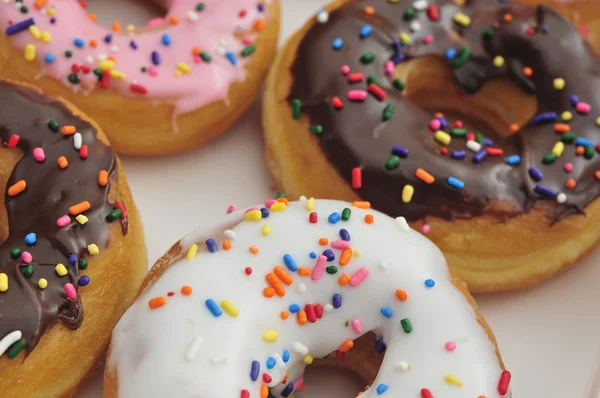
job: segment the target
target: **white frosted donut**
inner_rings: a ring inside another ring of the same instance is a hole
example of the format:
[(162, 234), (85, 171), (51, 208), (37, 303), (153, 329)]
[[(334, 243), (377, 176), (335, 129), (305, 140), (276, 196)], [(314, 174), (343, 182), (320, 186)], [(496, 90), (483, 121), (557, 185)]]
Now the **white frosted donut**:
[(177, 243), (165, 257), (159, 261), (147, 279), (147, 286), (114, 329), (105, 385), (108, 396), (129, 397), (266, 397), (269, 392), (277, 397), (288, 397), (303, 384), (303, 372), (306, 365), (337, 350), (344, 352), (352, 348), (354, 339), (372, 330), (381, 337), (387, 347), (377, 378), (360, 397), (493, 398), (511, 395), (508, 385), (510, 374), (503, 367), (493, 337), (464, 288), (449, 272), (441, 252), (428, 240), (408, 227), (404, 218), (394, 219), (368, 208), (364, 202), (352, 205), (346, 202), (309, 199), (291, 203), (268, 201), (263, 210), (236, 211), (217, 222), (200, 228)]

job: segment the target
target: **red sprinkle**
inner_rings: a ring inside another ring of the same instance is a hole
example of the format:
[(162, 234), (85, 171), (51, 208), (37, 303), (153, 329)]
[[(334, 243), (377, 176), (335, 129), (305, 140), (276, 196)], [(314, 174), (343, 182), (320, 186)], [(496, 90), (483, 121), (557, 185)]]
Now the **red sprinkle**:
[(86, 65), (82, 65), (81, 68), (82, 72), (85, 74), (87, 74), (91, 72), (91, 70), (92, 70), (90, 66)]
[(80, 66), (76, 64), (72, 64), (71, 67), (72, 72), (76, 74), (80, 72), (81, 68)]
[(494, 156), (499, 156), (503, 155), (504, 151), (500, 148), (488, 147), (486, 150), (487, 155)]
[(386, 99), (387, 95), (385, 91), (375, 84), (374, 83), (370, 83), (368, 87), (368, 90), (376, 97), (381, 101)]
[(596, 151), (600, 152), (600, 143), (597, 143), (595, 147)]
[(122, 214), (120, 218), (123, 219), (125, 219), (127, 214), (124, 205), (123, 206), (122, 202), (117, 202), (114, 207), (120, 210), (121, 210)]
[(453, 127), (456, 128), (463, 128), (463, 122), (459, 120), (457, 120), (453, 123)]
[(109, 87), (110, 83), (110, 74), (108, 71), (104, 71), (102, 74), (102, 76), (99, 82), (100, 87), (103, 89), (105, 89)]
[(134, 83), (133, 82), (130, 86), (130, 90), (133, 92), (141, 94), (147, 94), (148, 91), (146, 87), (142, 85)]
[(535, 34), (536, 33), (534, 28), (531, 27), (527, 29), (527, 34), (531, 36), (534, 36)]
[(248, 390), (242, 390), (240, 396), (240, 398), (250, 398), (250, 394)]
[(314, 306), (315, 312), (317, 319), (321, 319), (323, 315), (323, 306), (320, 304), (318, 304)]
[(14, 135), (11, 135), (7, 143), (7, 147), (10, 148), (14, 148), (17, 146), (20, 139), (20, 137), (16, 134), (12, 134)]
[(470, 141), (474, 141), (476, 137), (474, 133), (473, 132), (469, 132), (467, 135), (467, 140)]
[(507, 394), (510, 383), (511, 378), (511, 374), (508, 370), (504, 370), (501, 374), (500, 379), (498, 385), (498, 391), (501, 396), (503, 396)]
[(88, 155), (88, 149), (89, 149), (87, 145), (83, 144), (80, 149), (80, 158), (83, 159), (87, 159)]
[(342, 109), (343, 108), (343, 104), (342, 100), (338, 97), (337, 96), (332, 98), (331, 102), (334, 107), (334, 108), (338, 109)]
[(239, 17), (242, 18), (247, 15), (247, 11), (244, 9), (243, 9), (239, 11)]
[(309, 222), (312, 223), (317, 223), (318, 219), (318, 216), (316, 212), (311, 212), (309, 216)]
[(352, 187), (355, 189), (360, 189), (362, 186), (362, 169), (357, 167), (352, 169)]
[(167, 296), (170, 297), (174, 296), (175, 293), (173, 292), (169, 292), (168, 291)]
[(266, 373), (263, 374), (263, 379), (264, 383), (270, 383), (272, 380), (271, 376)]
[(428, 18), (433, 21), (438, 21), (439, 19), (439, 11), (436, 5), (429, 5), (427, 12)]
[(314, 308), (315, 307), (311, 304), (306, 304), (305, 309), (306, 314), (307, 318), (310, 323), (315, 323), (317, 319), (316, 316)]
[(429, 389), (424, 388), (422, 389), (421, 390), (421, 398), (434, 398), (433, 394), (431, 392)]
[(247, 275), (251, 275), (252, 273), (252, 268), (250, 267), (246, 267), (245, 270), (245, 274)]
[(446, 156), (448, 153), (448, 149), (446, 147), (442, 147), (440, 150), (440, 154), (443, 156)]
[(336, 350), (336, 356), (339, 363), (340, 363), (344, 362), (346, 357), (346, 353), (338, 350), (337, 352)]
[(348, 81), (352, 83), (355, 83), (363, 81), (364, 77), (365, 76), (361, 73), (349, 73), (347, 76)]

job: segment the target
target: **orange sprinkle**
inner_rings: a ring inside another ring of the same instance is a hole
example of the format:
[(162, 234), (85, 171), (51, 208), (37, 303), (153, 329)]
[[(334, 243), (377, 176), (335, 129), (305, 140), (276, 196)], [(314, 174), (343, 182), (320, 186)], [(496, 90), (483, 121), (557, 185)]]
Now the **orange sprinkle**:
[(396, 290), (395, 294), (398, 300), (403, 301), (405, 301), (408, 297), (408, 296), (407, 292), (401, 289), (397, 289), (399, 290)]
[(351, 349), (353, 348), (354, 344), (353, 340), (349, 339), (350, 340), (346, 340), (337, 350), (343, 353), (347, 352)]
[(569, 189), (571, 189), (575, 187), (576, 185), (576, 181), (573, 179), (568, 179), (565, 183), (565, 187)]
[(307, 316), (304, 308), (297, 313), (297, 322), (299, 325), (303, 325), (307, 323)]
[(35, 8), (40, 9), (41, 9), (47, 4), (47, 0), (36, 0), (34, 4)]
[(61, 133), (64, 135), (71, 135), (75, 134), (76, 130), (77, 129), (73, 126), (63, 126), (61, 129)]
[(600, 180), (600, 170), (597, 170), (595, 173), (595, 178), (599, 180)]
[(352, 201), (352, 206), (355, 207), (362, 209), (369, 209), (371, 205), (370, 206), (370, 202), (366, 201), (354, 201), (353, 203)]
[(300, 267), (297, 272), (301, 276), (309, 276), (312, 274), (312, 270), (310, 268), (304, 267)]
[(524, 67), (523, 70), (523, 74), (528, 77), (532, 76), (533, 72), (533, 70), (529, 67)]
[(90, 13), (89, 15), (88, 13), (88, 18), (92, 21), (96, 21), (97, 18), (95, 13)]
[(509, 130), (511, 134), (514, 134), (519, 131), (520, 127), (516, 124), (514, 124), (514, 123), (510, 125)]
[(338, 281), (340, 285), (344, 286), (348, 284), (350, 282), (351, 278), (349, 275), (345, 274), (341, 276)]
[(197, 47), (193, 47), (192, 50), (192, 54), (195, 56), (200, 56), (201, 52), (201, 49)]
[(116, 21), (112, 23), (112, 30), (116, 32), (120, 32), (121, 30), (121, 26), (119, 22), (117, 21)]
[(223, 249), (226, 250), (230, 250), (232, 246), (232, 244), (230, 240), (224, 240), (223, 243)]
[(260, 398), (268, 398), (269, 392), (268, 386), (266, 384), (262, 384), (261, 386), (260, 393)]
[(288, 319), (289, 315), (289, 312), (287, 311), (282, 311), (280, 315), (281, 319), (284, 320)]
[(25, 180), (21, 180), (12, 185), (8, 190), (8, 195), (12, 197), (17, 195), (24, 191), (26, 188), (26, 184)]
[(61, 169), (64, 169), (69, 166), (67, 165), (69, 164), (67, 158), (64, 156), (62, 156), (58, 158), (58, 164)]
[(155, 309), (164, 306), (166, 303), (166, 299), (163, 297), (157, 297), (149, 300), (148, 304), (151, 309)]
[(288, 199), (284, 197), (280, 198), (279, 199), (278, 197), (277, 202), (280, 202), (286, 204), (287, 207), (288, 203)]
[(275, 275), (285, 284), (289, 286), (293, 283), (293, 278), (280, 266), (275, 266), (274, 271)]
[(268, 287), (264, 289), (263, 292), (264, 297), (270, 298), (274, 296), (275, 294), (275, 290), (273, 288), (269, 287)]
[(306, 385), (304, 384), (298, 389), (297, 390), (297, 391), (304, 392), (306, 391)]
[(508, 13), (503, 16), (503, 20), (508, 23), (512, 21), (513, 18), (511, 14)]
[(274, 289), (276, 294), (280, 297), (286, 296), (285, 295), (286, 291), (285, 290), (281, 283), (273, 273), (268, 273), (265, 278), (268, 284)]
[(99, 172), (98, 179), (99, 185), (104, 187), (105, 186), (108, 184), (109, 176), (107, 171), (106, 170), (102, 170)]
[(571, 130), (569, 125), (564, 123), (558, 123), (553, 127), (555, 127), (555, 131), (559, 133), (566, 133), (570, 131)]
[(179, 24), (179, 18), (175, 16), (171, 16), (169, 19), (169, 23), (172, 25), (176, 25)]
[(183, 286), (181, 289), (181, 293), (186, 296), (188, 296), (192, 294), (192, 288), (189, 286)]
[(440, 112), (438, 112), (434, 114), (434, 118), (440, 118), (444, 117), (444, 114)]
[(74, 216), (82, 213), (90, 209), (91, 205), (89, 201), (83, 201), (79, 203), (70, 207), (69, 209), (69, 213)]
[(367, 16), (371, 16), (375, 14), (375, 8), (371, 6), (366, 6), (364, 9), (364, 11)]
[(327, 238), (320, 238), (319, 241), (319, 245), (324, 246), (328, 245), (328, 243), (329, 243)]
[(95, 40), (91, 40), (89, 43), (90, 47), (92, 48), (96, 48), (97, 46), (97, 41)]
[(370, 224), (372, 224), (374, 220), (374, 218), (372, 214), (368, 214), (366, 215), (365, 215), (364, 219), (365, 223)]
[(255, 256), (258, 252), (259, 251), (257, 246), (253, 245), (249, 248), (250, 253), (255, 254)]
[(481, 395), (476, 398), (488, 398), (484, 395)]
[(116, 58), (112, 55), (107, 58), (107, 59), (111, 61), (116, 62)]
[(584, 154), (585, 148), (582, 146), (578, 146), (576, 149), (576, 155), (580, 156)]
[(347, 265), (349, 261), (350, 261), (352, 256), (352, 252), (353, 252), (351, 248), (345, 248), (342, 252), (339, 262), (339, 265), (343, 266)]
[(257, 20), (254, 26), (254, 30), (257, 32), (259, 32), (263, 31), (265, 26), (265, 21), (262, 19), (258, 19), (260, 20)]
[(429, 173), (423, 169), (419, 168), (415, 171), (415, 176), (427, 184), (432, 184), (435, 180), (435, 178)]

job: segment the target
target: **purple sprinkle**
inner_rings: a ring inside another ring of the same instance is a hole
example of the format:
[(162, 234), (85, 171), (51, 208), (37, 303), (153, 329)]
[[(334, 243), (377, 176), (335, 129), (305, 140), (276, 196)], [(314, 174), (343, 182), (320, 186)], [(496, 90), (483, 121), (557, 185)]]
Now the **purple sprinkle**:
[(130, 47), (135, 50), (137, 50), (138, 47), (136, 42), (132, 40), (130, 42)]
[(87, 286), (90, 282), (90, 278), (86, 275), (87, 276), (82, 276), (79, 280), (79, 286)]
[(260, 370), (260, 364), (258, 361), (254, 360), (251, 364), (250, 376), (252, 381), (256, 381), (258, 378)]
[(483, 145), (489, 147), (490, 147), (494, 146), (494, 142), (492, 140), (485, 138), (483, 141)]
[(396, 55), (390, 60), (396, 65), (400, 63), (405, 59), (405, 55), (402, 53), (400, 53)]
[(209, 252), (213, 253), (218, 251), (218, 247), (214, 239), (210, 238), (206, 240), (205, 243), (209, 251)]
[(151, 54), (151, 60), (154, 65), (159, 65), (161, 61), (160, 56), (160, 55), (157, 51), (153, 51)]
[(539, 194), (547, 197), (555, 200), (558, 195), (557, 193), (548, 187), (545, 186), (540, 184), (536, 184), (534, 191)]
[(378, 338), (375, 344), (375, 351), (378, 353), (382, 353), (386, 348), (386, 346), (383, 340), (383, 338)]
[(266, 208), (262, 208), (260, 209), (263, 220), (264, 218), (268, 218), (270, 213), (268, 209)]
[(50, 20), (51, 25), (52, 24), (55, 24), (56, 22), (56, 18), (54, 17), (53, 16)]
[(472, 159), (474, 163), (481, 163), (487, 156), (487, 152), (484, 150), (480, 150), (474, 155)]
[(70, 254), (69, 257), (69, 263), (72, 265), (78, 264), (77, 263), (78, 260), (76, 255), (74, 254)]
[(534, 179), (536, 181), (541, 181), (543, 178), (543, 174), (537, 167), (533, 166), (528, 169), (531, 178)]
[(113, 35), (111, 34), (107, 34), (104, 38), (105, 43), (111, 43), (113, 38)]
[(339, 294), (334, 294), (332, 298), (332, 304), (335, 309), (337, 309), (341, 307), (342, 305), (342, 296)]
[(401, 42), (398, 39), (394, 39), (392, 43), (394, 48), (396, 51), (400, 51), (402, 47), (402, 46)]
[(552, 123), (556, 121), (557, 119), (557, 114), (554, 112), (545, 112), (534, 116), (531, 121), (532, 125), (537, 125), (547, 123)]
[(461, 160), (465, 158), (466, 156), (466, 151), (459, 151), (455, 150), (451, 152), (451, 158), (457, 160)]
[(26, 30), (31, 26), (35, 24), (34, 19), (30, 18), (14, 24), (6, 28), (5, 33), (8, 37), (9, 36), (22, 32)]
[(543, 33), (547, 33), (549, 29), (547, 25), (543, 25), (541, 28), (541, 30)]
[(404, 147), (400, 146), (394, 146), (392, 150), (392, 154), (398, 156), (402, 158), (404, 158), (408, 157), (408, 149)]
[(570, 98), (570, 103), (572, 107), (575, 107), (579, 102), (580, 101), (578, 96), (574, 95), (571, 95)]
[(259, 12), (263, 12), (264, 10), (264, 5), (262, 3), (258, 3), (257, 5), (257, 9)]
[(448, 125), (448, 124), (445, 118), (443, 117), (436, 117), (436, 118), (441, 124), (440, 128), (442, 129), (446, 129)]
[(341, 229), (339, 232), (339, 235), (342, 240), (346, 241), (350, 241), (350, 236), (349, 232), (345, 229)]
[(331, 249), (327, 249), (323, 251), (323, 255), (326, 257), (328, 262), (334, 261), (335, 260), (335, 256)]

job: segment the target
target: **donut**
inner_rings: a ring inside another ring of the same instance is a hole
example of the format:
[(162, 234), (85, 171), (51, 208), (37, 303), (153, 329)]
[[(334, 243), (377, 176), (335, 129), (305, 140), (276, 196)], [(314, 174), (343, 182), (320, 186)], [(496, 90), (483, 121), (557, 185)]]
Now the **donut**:
[(117, 21), (108, 29), (95, 22), (95, 15), (87, 11), (85, 1), (3, 0), (0, 4), (0, 76), (33, 84), (47, 92), (62, 97), (78, 106), (104, 128), (117, 153), (142, 156), (173, 154), (191, 149), (226, 130), (252, 102), (274, 58), (279, 28), (279, 6), (277, 0), (233, 0), (225, 2), (217, 0), (180, 0), (165, 2), (166, 17), (151, 20), (146, 27), (123, 26)]
[(306, 366), (333, 352), (331, 359), (372, 382), (362, 397), (510, 397), (510, 372), (504, 369), (495, 340), (463, 283), (449, 272), (442, 254), (429, 240), (410, 228), (403, 217), (395, 219), (370, 209), (368, 202), (350, 203), (340, 201), (307, 199), (294, 202), (279, 198), (266, 201), (263, 206), (234, 211), (220, 220), (201, 227), (179, 241), (156, 263), (144, 282), (141, 293), (113, 331), (105, 373), (104, 397), (240, 397), (245, 398), (292, 397), (295, 390), (303, 390), (303, 373)]
[(109, 145), (104, 133), (94, 122), (72, 105), (63, 100), (55, 100), (32, 87), (0, 80), (0, 181), (4, 194), (0, 196), (0, 335), (0, 394), (3, 398), (28, 397), (69, 397), (104, 353), (109, 341), (111, 330), (132, 301), (147, 271), (146, 253), (142, 227), (120, 162)]
[[(391, 216), (405, 216), (412, 227), (427, 235), (443, 252), (452, 270), (476, 293), (516, 290), (532, 286), (567, 268), (594, 246), (600, 235), (600, 154), (600, 103), (598, 79), (600, 72), (599, 60), (574, 26), (546, 5), (535, 7), (492, 0), (471, 0), (460, 4), (447, 0), (335, 1), (306, 23), (282, 48), (268, 79), (263, 109), (267, 162), (280, 188), (293, 199), (306, 192), (316, 197), (371, 202), (374, 208)], [(571, 4), (573, 14), (585, 6), (597, 15), (599, 4)]]

